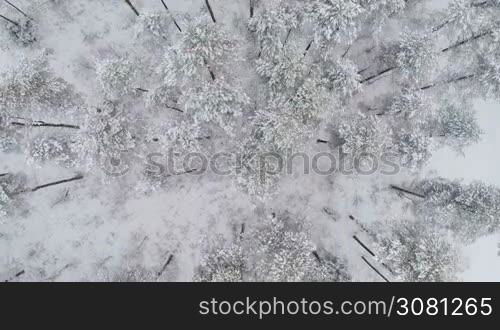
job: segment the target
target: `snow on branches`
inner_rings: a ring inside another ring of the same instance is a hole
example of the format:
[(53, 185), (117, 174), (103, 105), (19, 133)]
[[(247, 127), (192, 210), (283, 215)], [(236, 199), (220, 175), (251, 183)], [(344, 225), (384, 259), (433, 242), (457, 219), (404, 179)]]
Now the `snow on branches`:
[(466, 184), (441, 178), (421, 180), (417, 185), (417, 189), (426, 197), (417, 205), (417, 210), (422, 217), (433, 224), (450, 230), (462, 239), (468, 241), (473, 241), (482, 236), (500, 230), (500, 189), (494, 186), (480, 182), (474, 182), (470, 184)]
[(329, 90), (333, 91), (340, 102), (345, 102), (361, 91), (362, 85), (360, 82), (361, 78), (358, 72), (359, 70), (357, 66), (350, 60), (343, 58), (339, 59), (333, 60), (328, 59), (320, 66), (321, 84), (323, 86)]
[[(455, 280), (458, 269), (459, 257), (455, 251), (455, 247), (439, 232), (434, 230), (425, 223), (416, 221), (403, 220), (383, 224), (386, 229), (384, 232), (377, 230), (376, 240), (377, 246), (376, 246), (380, 261), (389, 267), (398, 280), (409, 282), (439, 282)], [(388, 231), (386, 225), (390, 226)]]
[(49, 59), (47, 53), (38, 53), (33, 57), (29, 58), (22, 56), (17, 65), (10, 70), (4, 72), (0, 78), (0, 104), (9, 112), (14, 112), (29, 111), (35, 113), (42, 110), (57, 112), (72, 107), (80, 102), (79, 98), (74, 92), (70, 84), (60, 78), (56, 77), (49, 64)]
[(312, 281), (331, 282), (346, 281), (350, 280), (343, 263), (340, 259), (327, 252), (315, 255), (316, 247), (311, 240), (308, 230), (304, 225), (292, 218), (287, 214), (271, 215), (249, 233), (229, 243), (219, 237), (205, 250), (201, 265), (197, 270), (195, 280), (211, 282), (228, 281), (235, 282), (240, 281), (291, 282)]
[(110, 99), (115, 100), (119, 99), (125, 96), (131, 95), (136, 92), (136, 88), (134, 85), (137, 74), (137, 70), (134, 63), (130, 59), (122, 58), (117, 58), (115, 59), (105, 59), (98, 62), (96, 72), (98, 77), (98, 81), (102, 89), (104, 95)]
[(437, 136), (443, 138), (445, 144), (450, 146), (458, 151), (462, 151), (466, 147), (479, 142), (481, 138), (482, 132), (477, 121), (476, 114), (471, 110), (462, 106), (447, 104), (438, 113)]
[(170, 76), (175, 78), (176, 73), (190, 77), (197, 76), (205, 77), (208, 72), (213, 81), (218, 75), (223, 73), (218, 70), (230, 60), (236, 56), (234, 50), (236, 46), (236, 42), (229, 37), (225, 30), (217, 25), (209, 23), (205, 17), (196, 17), (191, 19), (190, 24), (183, 32), (179, 41), (171, 49), (166, 58), (166, 67), (169, 72)]
[(372, 116), (367, 116), (358, 114), (348, 123), (341, 124), (338, 131), (339, 135), (343, 142), (342, 145), (342, 152), (354, 156), (358, 155), (361, 153), (368, 153), (374, 155), (379, 155), (387, 146), (388, 140), (386, 132), (380, 128), (380, 121)]
[(250, 101), (247, 95), (241, 90), (232, 86), (221, 78), (213, 82), (204, 83), (197, 87), (190, 89), (184, 97), (186, 98), (185, 104), (185, 108), (188, 113), (192, 115), (193, 119), (198, 123), (210, 122), (216, 124), (229, 134), (233, 134), (233, 124), (235, 119), (241, 117)]
[(332, 41), (339, 43), (344, 43), (349, 44), (356, 39), (359, 29), (358, 20), (364, 12), (363, 7), (355, 1), (351, 0), (342, 1), (330, 0), (314, 0), (307, 3), (304, 8), (309, 19), (313, 22), (317, 41), (321, 44)]
[(415, 82), (419, 82), (426, 79), (430, 71), (434, 69), (437, 60), (437, 56), (434, 47), (434, 43), (432, 35), (418, 31), (406, 31), (401, 34), (397, 43), (387, 48), (384, 56), (384, 60), (389, 67), (397, 69), (403, 81), (408, 84)]

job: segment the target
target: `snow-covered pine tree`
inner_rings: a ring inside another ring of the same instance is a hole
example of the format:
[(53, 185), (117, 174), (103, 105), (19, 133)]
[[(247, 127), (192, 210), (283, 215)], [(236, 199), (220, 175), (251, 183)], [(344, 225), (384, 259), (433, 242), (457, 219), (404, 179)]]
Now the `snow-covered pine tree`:
[(190, 19), (190, 25), (183, 32), (179, 41), (172, 46), (165, 58), (165, 71), (172, 81), (179, 79), (179, 75), (190, 78), (195, 77), (204, 77), (208, 75), (212, 80), (216, 80), (219, 74), (223, 74), (220, 69), (237, 55), (234, 52), (236, 46), (236, 42), (230, 38), (227, 32), (218, 25), (209, 23), (205, 16), (198, 16)]
[(39, 166), (49, 161), (55, 162), (56, 164), (67, 167), (74, 167), (80, 164), (79, 161), (79, 155), (76, 154), (74, 144), (76, 143), (74, 136), (67, 134), (39, 134), (31, 140), (29, 144), (27, 158), (28, 164)]
[(0, 184), (0, 222), (5, 217), (6, 217), (9, 211), (9, 208), (12, 202), (10, 197), (5, 190), (3, 186), (3, 185)]
[(4, 15), (0, 14), (0, 21), (5, 24), (5, 28), (8, 32), (11, 39), (16, 43), (21, 46), (25, 47), (30, 45), (37, 41), (37, 33), (35, 24), (34, 20), (18, 7), (13, 5), (11, 2), (6, 1), (5, 3), (7, 4), (19, 14), (15, 17), (8, 17)]
[(374, 117), (360, 114), (357, 114), (349, 121), (340, 125), (338, 132), (339, 136), (342, 141), (341, 149), (343, 153), (354, 157), (362, 153), (367, 153), (373, 155), (380, 155), (387, 148), (389, 141), (389, 135), (386, 130), (382, 129), (382, 125), (381, 121)]
[(334, 59), (333, 55), (329, 55), (321, 64), (318, 70), (321, 78), (321, 85), (333, 92), (340, 104), (347, 102), (355, 95), (361, 91), (362, 85), (360, 82), (361, 78), (358, 67), (351, 60), (344, 58), (338, 59)]
[(291, 35), (295, 29), (299, 28), (303, 20), (303, 14), (301, 10), (301, 6), (294, 1), (274, 1), (266, 1), (267, 7), (263, 8), (259, 14), (252, 17), (249, 21), (248, 26), (249, 30), (253, 33), (257, 40), (259, 47), (258, 58), (265, 58), (271, 60), (282, 56), (283, 47), (287, 45)]
[(436, 135), (440, 138), (442, 138), (444, 143), (460, 152), (466, 147), (476, 143), (480, 141), (482, 133), (482, 131), (477, 121), (475, 113), (464, 104), (460, 106), (451, 104), (446, 104), (437, 114), (437, 130)]
[(331, 282), (346, 281), (350, 280), (343, 261), (326, 251), (316, 252), (316, 247), (311, 240), (308, 230), (304, 224), (295, 220), (287, 213), (272, 215), (250, 232), (241, 237), (238, 237), (236, 242), (229, 242), (219, 238), (214, 241), (204, 253), (202, 264), (197, 270), (196, 279), (202, 281), (224, 281), (293, 282), (310, 281)]
[(470, 184), (464, 184), (458, 181), (452, 181), (442, 178), (421, 180), (417, 185), (417, 190), (422, 193), (425, 198), (417, 204), (417, 213), (432, 224), (449, 229), (462, 239), (469, 241), (473, 241), (482, 236), (499, 230), (500, 226), (500, 210), (499, 206), (500, 196), (500, 189), (494, 186), (480, 182), (474, 182)]
[(241, 117), (250, 101), (246, 94), (238, 88), (229, 84), (222, 76), (218, 80), (211, 82), (201, 82), (200, 86), (191, 89), (184, 95), (185, 101), (184, 106), (188, 114), (191, 115), (196, 123), (211, 123), (216, 124), (225, 131), (229, 135), (233, 134), (234, 121)]
[(403, 128), (393, 133), (393, 141), (391, 146), (394, 153), (399, 159), (402, 166), (412, 169), (419, 169), (432, 157), (432, 143), (431, 139), (427, 133), (418, 127), (413, 129), (409, 129)]
[(383, 226), (384, 230), (376, 229), (376, 249), (378, 257), (383, 264), (387, 265), (398, 280), (408, 282), (442, 282), (455, 280), (458, 272), (459, 258), (453, 245), (439, 232), (435, 230), (427, 224), (421, 221), (415, 221), (403, 220), (401, 221), (391, 221), (390, 223), (378, 224)]
[(279, 168), (280, 154), (275, 146), (263, 143), (259, 132), (253, 132), (250, 138), (245, 141), (238, 147), (236, 155), (237, 155), (235, 170), (236, 174), (234, 180), (237, 186), (243, 191), (257, 201), (262, 202), (269, 198), (277, 192), (277, 186), (283, 174), (275, 169)]
[(101, 168), (105, 168), (105, 163), (117, 160), (121, 160), (122, 156), (133, 157), (132, 152), (137, 146), (136, 138), (142, 131), (142, 127), (140, 124), (140, 119), (133, 115), (116, 102), (106, 101), (98, 107), (88, 107), (86, 114), (85, 123), (83, 127), (83, 131), (78, 144), (81, 155), (88, 156), (82, 161), (95, 165), (100, 164)]
[(201, 282), (243, 282), (248, 271), (248, 260), (241, 241), (231, 242), (227, 242), (223, 237), (218, 237), (211, 242), (211, 245), (205, 248), (206, 251), (202, 251), (202, 259), (200, 265), (196, 270), (194, 280)]
[(359, 20), (364, 12), (363, 7), (355, 0), (340, 1), (322, 0), (313, 0), (307, 2), (304, 7), (307, 17), (314, 24), (315, 34), (315, 39), (319, 46), (325, 45), (330, 42), (349, 44), (355, 40), (359, 31)]
[(362, 79), (361, 82), (366, 83), (371, 82), (385, 74), (393, 72), (397, 72), (401, 81), (408, 85), (415, 84), (428, 78), (429, 72), (435, 68), (437, 58), (432, 35), (426, 32), (416, 31), (405, 31), (400, 34), (399, 40), (393, 44), (384, 45), (382, 48), (382, 53), (379, 60), (383, 69)]
[(136, 63), (131, 59), (125, 57), (123, 58), (111, 58), (104, 59), (98, 62), (96, 68), (97, 77), (104, 96), (111, 100), (118, 100), (126, 96), (134, 95), (137, 91), (136, 80), (138, 74)]
[(0, 78), (0, 104), (8, 113), (23, 114), (39, 114), (42, 110), (49, 112), (56, 112), (69, 109), (81, 103), (78, 95), (74, 92), (73, 88), (69, 83), (55, 75), (49, 64), (49, 60), (47, 52), (43, 51), (30, 58), (22, 56), (16, 66), (3, 73)]

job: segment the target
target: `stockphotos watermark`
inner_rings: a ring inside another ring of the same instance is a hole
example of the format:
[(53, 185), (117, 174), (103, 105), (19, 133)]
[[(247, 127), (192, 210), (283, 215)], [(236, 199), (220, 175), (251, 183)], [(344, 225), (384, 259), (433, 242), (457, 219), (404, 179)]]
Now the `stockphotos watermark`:
[(105, 173), (111, 176), (124, 176), (135, 166), (141, 166), (145, 173), (153, 177), (161, 177), (167, 175), (179, 175), (183, 174), (200, 175), (207, 173), (223, 176), (239, 175), (244, 174), (260, 177), (264, 180), (270, 176), (279, 175), (291, 175), (299, 172), (306, 175), (313, 174), (327, 176), (335, 174), (350, 175), (371, 175), (378, 173), (385, 175), (394, 175), (399, 173), (401, 167), (397, 155), (392, 153), (373, 154), (369, 153), (348, 154), (339, 152), (322, 152), (311, 154), (296, 152), (290, 149), (282, 153), (275, 152), (253, 153), (245, 153), (219, 152), (208, 155), (201, 152), (180, 153), (174, 149), (170, 149), (165, 153), (150, 153), (138, 163), (132, 164), (129, 152), (123, 152), (103, 160), (101, 166)]

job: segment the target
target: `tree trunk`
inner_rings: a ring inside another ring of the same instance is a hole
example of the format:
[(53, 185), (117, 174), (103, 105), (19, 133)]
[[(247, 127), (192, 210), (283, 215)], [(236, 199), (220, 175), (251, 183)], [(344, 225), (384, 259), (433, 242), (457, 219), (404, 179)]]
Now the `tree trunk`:
[(363, 84), (381, 76), (386, 73), (390, 72), (398, 68), (396, 67), (393, 67), (386, 69), (377, 73), (362, 80), (359, 82)]
[(206, 5), (213, 22), (216, 23), (217, 23), (216, 20), (214, 13), (210, 4), (209, 0), (205, 0)]
[(321, 258), (317, 252), (318, 251), (313, 251), (312, 253), (315, 258), (318, 262), (319, 263), (321, 264), (322, 263), (322, 259)]
[[(172, 18), (172, 19), (175, 25), (179, 32), (182, 32), (182, 30), (174, 17), (171, 14)], [(161, 0), (162, 3), (167, 12), (170, 13), (170, 11), (165, 1), (163, 0)]]
[(329, 142), (329, 141), (321, 139), (317, 139), (317, 143), (324, 144), (328, 144)]
[(174, 257), (174, 255), (172, 254), (170, 254), (166, 262), (160, 271), (161, 272), (158, 272), (157, 276), (160, 277), (165, 271), (168, 266), (172, 261)]
[(461, 46), (466, 44), (484, 37), (491, 34), (493, 32), (491, 31), (487, 31), (480, 34), (476, 35), (475, 35), (462, 41), (458, 42), (443, 49), (440, 51), (444, 53)]
[(76, 125), (66, 124), (58, 124), (48, 123), (41, 121), (37, 121), (32, 123), (26, 124), (28, 123), (14, 122), (10, 123), (15, 126), (22, 126), (41, 127), (50, 127), (65, 128), (76, 129), (80, 129), (80, 127)]
[(283, 43), (283, 46), (286, 46), (287, 43), (291, 34), (292, 30), (291, 28), (290, 28), (287, 33), (287, 34)]
[(12, 24), (17, 25), (15, 26), (20, 26), (18, 22), (17, 24), (17, 22), (6, 17), (0, 14), (0, 18), (1, 18), (7, 21)]
[(311, 49), (312, 45), (314, 42), (314, 40), (311, 40), (307, 46), (304, 53), (304, 56), (306, 56), (310, 49)]
[(363, 261), (373, 270), (382, 278), (387, 282), (390, 282), (380, 271), (369, 262), (368, 261), (363, 255), (362, 257)]
[(350, 44), (345, 51), (342, 56), (342, 58), (345, 58), (349, 52), (352, 46), (352, 44)]
[(167, 106), (168, 109), (171, 109), (178, 112), (184, 113), (184, 110), (178, 108), (173, 106)]
[(421, 198), (426, 198), (426, 196), (422, 194), (409, 190), (405, 188), (400, 187), (395, 185), (390, 185), (390, 188), (395, 190), (401, 192), (415, 196)]
[(358, 71), (357, 74), (361, 74), (367, 70), (372, 66), (370, 64), (367, 68), (366, 66), (365, 68)]
[(8, 0), (4, 0), (4, 2), (5, 2), (12, 7), (17, 11), (21, 13), (24, 16), (30, 20), (32, 20), (32, 18), (26, 14), (26, 13), (16, 6), (9, 1)]
[(253, 18), (254, 16), (255, 5), (254, 0), (249, 0), (250, 4), (250, 18)]
[(35, 192), (39, 190), (53, 186), (71, 182), (81, 180), (85, 177), (82, 175), (78, 175), (72, 178), (58, 181), (38, 186), (31, 189), (30, 192)]
[(216, 77), (214, 73), (210, 68), (209, 66), (208, 69), (208, 70), (210, 74), (212, 80), (215, 81), (216, 79)]
[(82, 175), (78, 175), (72, 178), (62, 180), (49, 183), (34, 187), (35, 188), (30, 188), (20, 191), (12, 193), (13, 196), (19, 195), (25, 193), (31, 192), (35, 192), (42, 189), (58, 185), (75, 181), (81, 180), (85, 177)]
[(449, 19), (437, 26), (432, 29), (432, 32), (437, 32), (443, 28), (450, 23), (453, 22), (453, 19)]
[(211, 68), (206, 59), (204, 59), (204, 64), (206, 65), (212, 80), (215, 81), (216, 79), (216, 77), (214, 73)]
[(451, 79), (449, 80), (433, 83), (420, 88), (420, 90), (425, 90), (433, 88), (439, 86), (457, 82), (474, 78), (475, 76), (475, 74), (468, 74), (470, 75), (459, 76), (461, 77)]
[(138, 11), (131, 2), (130, 0), (124, 0), (133, 11), (137, 16), (141, 16), (140, 15)]
[(360, 239), (355, 235), (354, 234), (353, 238), (357, 243), (371, 255), (374, 257), (376, 256)]

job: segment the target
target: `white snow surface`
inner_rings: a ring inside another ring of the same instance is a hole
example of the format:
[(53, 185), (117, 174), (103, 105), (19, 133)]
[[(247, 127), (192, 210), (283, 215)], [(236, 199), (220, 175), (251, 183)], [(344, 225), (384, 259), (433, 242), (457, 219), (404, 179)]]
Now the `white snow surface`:
[[(128, 263), (137, 263), (159, 272), (170, 254), (175, 254), (175, 266), (161, 279), (176, 281), (190, 281), (200, 257), (200, 244), (205, 236), (219, 234), (230, 237), (233, 227), (256, 217), (256, 211), (249, 197), (235, 188), (230, 178), (207, 175), (173, 178), (167, 190), (144, 196), (128, 190), (126, 180), (116, 180), (102, 186), (100, 175), (88, 175), (84, 181), (31, 194), (25, 201), (30, 205), (29, 213), (0, 222), (0, 281), (8, 279), (21, 270), (27, 271), (21, 280), (68, 281), (108, 281), (116, 269), (127, 267)], [(312, 223), (314, 242), (345, 258), (354, 281), (378, 281), (382, 280), (360, 259), (368, 254), (351, 238), (355, 235), (369, 242), (369, 238), (349, 215), (365, 225), (384, 218), (409, 212), (387, 188), (388, 184), (408, 179), (413, 174), (401, 173), (397, 176), (381, 176), (376, 178), (308, 175), (293, 175), (280, 186), (282, 193), (266, 204), (268, 210), (287, 210)], [(121, 0), (72, 0), (71, 12), (64, 13), (48, 11), (40, 44), (52, 52), (52, 68), (87, 96), (87, 102), (93, 103), (97, 94), (96, 84), (87, 67), (98, 53), (111, 47), (127, 49), (131, 39), (131, 25), (136, 16)], [(427, 170), (450, 178), (479, 179), (500, 185), (500, 134), (497, 130), (500, 119), (500, 105), (489, 101), (478, 101), (477, 106), (485, 135), (481, 143), (466, 150), (464, 157), (444, 148), (435, 154)], [(467, 259), (460, 277), (464, 281), (500, 281), (500, 237), (497, 233), (462, 249)], [(0, 172), (24, 170), (35, 184), (73, 175), (70, 171), (56, 166), (28, 167), (22, 155), (0, 154)], [(246, 1), (229, 1), (212, 0), (217, 16), (231, 21), (246, 13)], [(2, 71), (15, 64), (20, 55), (17, 48), (0, 50), (0, 67)], [(203, 4), (202, 0), (169, 0), (172, 11), (198, 10)], [(134, 4), (142, 12), (162, 10), (161, 1), (135, 0)], [(336, 212), (333, 217), (322, 211), (326, 206)], [(64, 202), (58, 203), (67, 191), (69, 198)], [(21, 5), (28, 6), (29, 0), (18, 0)], [(0, 9), (7, 10), (5, 4), (1, 4)], [(94, 38), (95, 42), (82, 42)], [(316, 145), (309, 148), (322, 149)]]

